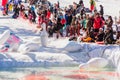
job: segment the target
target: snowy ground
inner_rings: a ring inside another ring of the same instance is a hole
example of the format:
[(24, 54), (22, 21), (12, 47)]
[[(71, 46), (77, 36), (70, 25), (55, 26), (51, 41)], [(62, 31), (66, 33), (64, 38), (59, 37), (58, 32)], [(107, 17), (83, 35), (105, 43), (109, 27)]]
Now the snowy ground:
[[(29, 52), (25, 54), (17, 52), (12, 52), (0, 53), (0, 69), (4, 67), (35, 67), (44, 66), (42, 67), (51, 66), (77, 66), (81, 63), (87, 62), (90, 58), (97, 57), (103, 57), (109, 59), (116, 68), (116, 70), (120, 71), (120, 69), (118, 65), (120, 65), (120, 55), (119, 57), (120, 50), (119, 46), (99, 46), (95, 44), (78, 43), (83, 47), (83, 49), (79, 51), (75, 52), (68, 52), (64, 49), (68, 42), (69, 43), (67, 38), (63, 38), (59, 39), (51, 38), (49, 39), (49, 43), (48, 47), (42, 47), (40, 43), (40, 35), (35, 33), (35, 29), (36, 25), (30, 24), (29, 22), (22, 19), (12, 19), (11, 16), (7, 16), (5, 17), (1, 16), (1, 10), (0, 13), (0, 33), (1, 33), (6, 30), (9, 30), (13, 32), (18, 36), (24, 41), (26, 42), (30, 42), (39, 44), (39, 51)], [(119, 16), (119, 12), (120, 2), (119, 0), (112, 1), (114, 0), (109, 0), (109, 3), (108, 0), (99, 0), (97, 6), (99, 6), (99, 4), (103, 4), (105, 9), (105, 14), (109, 14), (113, 16)], [(66, 4), (72, 4), (72, 1), (73, 1), (77, 2), (78, 0), (64, 0), (59, 0), (61, 5), (64, 6), (66, 6)], [(89, 7), (89, 2), (88, 0), (84, 0), (85, 6)], [(56, 0), (55, 0), (51, 0), (49, 1), (56, 2)]]
[[(11, 17), (7, 16), (6, 17), (0, 16), (0, 20), (1, 18), (2, 20), (0, 23), (0, 32), (2, 33), (4, 31), (9, 29), (9, 30), (13, 32), (23, 40), (23, 41), (28, 42), (37, 43), (39, 46), (39, 50), (35, 52), (30, 52), (25, 54), (16, 52), (11, 52), (1, 53), (0, 56), (1, 67), (5, 66), (8, 67), (8, 65), (12, 63), (13, 65), (10, 66), (16, 66), (18, 67), (25, 66), (23, 67), (28, 66), (40, 66), (49, 65), (49, 62), (50, 63), (54, 63), (53, 64), (53, 65), (56, 65), (60, 63), (61, 65), (65, 65), (69, 61), (68, 65), (69, 64), (74, 64), (74, 65), (79, 63), (74, 62), (74, 59), (73, 59), (69, 56), (66, 54), (61, 54), (63, 53), (67, 53), (63, 50), (60, 49), (64, 47), (67, 45), (68, 41), (69, 40), (65, 38), (63, 39), (57, 39), (59, 40), (52, 38), (53, 39), (49, 39), (49, 43), (48, 47), (45, 48), (40, 45), (40, 34), (36, 34), (34, 31), (35, 26), (32, 25), (27, 22), (23, 23), (24, 20), (18, 19), (19, 20), (11, 19)], [(22, 65), (20, 64), (26, 63), (28, 62), (29, 64)], [(2, 63), (5, 61), (7, 63)], [(72, 61), (73, 61), (73, 63), (69, 63)], [(59, 44), (60, 43), (62, 44)], [(64, 44), (65, 43), (67, 44)], [(51, 64), (50, 65), (52, 65), (52, 64)]]
[[(70, 66), (79, 65), (80, 63), (88, 61), (90, 58), (88, 54), (86, 54), (85, 48), (84, 50), (80, 52), (81, 51), (75, 52), (69, 52), (65, 50), (65, 46), (69, 43), (68, 38), (60, 38), (62, 39), (51, 38), (47, 41), (49, 41), (48, 47), (42, 47), (40, 41), (40, 35), (35, 33), (34, 30), (35, 26), (30, 24), (27, 22), (23, 23), (24, 20), (20, 19), (12, 19), (8, 16), (5, 17), (1, 16), (0, 17), (3, 20), (0, 23), (0, 32), (2, 33), (3, 31), (8, 29), (15, 33), (18, 36), (25, 42), (29, 42), (36, 43), (39, 45), (39, 50), (32, 52), (28, 52), (23, 54), (21, 50), (21, 53), (17, 52), (11, 52), (1, 53), (0, 56), (0, 67), (9, 67), (7, 66), (16, 67), (23, 67), (46, 66)], [(73, 43), (71, 50), (74, 46), (75, 47)], [(86, 44), (82, 45), (85, 46), (85, 45)], [(94, 47), (94, 44), (93, 45)]]
[[(31, 62), (26, 66), (34, 65), (32, 66), (36, 66), (36, 63), (42, 62), (40, 64), (40, 65), (44, 63), (44, 62), (53, 63), (54, 66), (60, 62), (61, 65), (67, 64), (65, 63), (77, 65), (82, 62), (86, 62), (89, 58), (89, 55), (84, 52), (86, 51), (79, 53), (81, 52), (75, 52), (70, 53), (64, 50), (64, 47), (69, 43), (67, 38), (63, 38), (56, 40), (58, 39), (53, 38), (49, 39), (49, 44), (46, 48), (41, 46), (40, 41), (40, 34), (36, 34), (35, 32), (36, 26), (37, 25), (31, 24), (27, 21), (20, 18), (16, 20), (17, 19), (12, 19), (11, 16), (5, 16), (7, 17), (1, 16), (0, 17), (0, 33), (2, 33), (4, 31), (9, 29), (11, 31), (21, 38), (24, 42), (30, 42), (39, 44), (39, 50), (35, 52), (30, 52), (25, 54), (16, 52), (8, 52), (5, 54), (0, 53), (0, 61), (7, 61), (9, 64), (6, 64), (6, 68), (10, 63), (15, 62), (10, 66), (15, 66), (18, 61), (19, 63), (19, 64), (27, 62)], [(118, 0), (114, 1), (113, 0), (109, 0), (109, 2), (106, 0), (100, 0), (95, 4), (98, 6), (100, 5), (98, 4), (103, 4), (105, 9), (105, 13), (107, 14), (118, 15), (119, 8), (118, 7), (120, 6), (119, 4), (118, 6), (119, 2)], [(72, 4), (73, 1), (67, 1), (59, 0), (62, 7), (66, 6), (66, 4)], [(85, 0), (84, 3), (86, 7), (89, 7), (89, 1), (87, 0)], [(86, 55), (87, 55), (86, 59), (82, 60)], [(56, 0), (52, 0), (53, 3), (57, 1)], [(78, 0), (74, 0), (74, 2), (78, 2)], [(3, 62), (1, 67), (5, 65), (4, 64)], [(111, 10), (116, 10), (114, 11), (109, 11)], [(35, 62), (36, 62), (35, 64), (31, 64)], [(113, 8), (116, 7), (116, 9)], [(1, 14), (1, 10), (0, 12)], [(55, 62), (56, 64), (54, 64)], [(114, 6), (111, 6), (112, 5)]]

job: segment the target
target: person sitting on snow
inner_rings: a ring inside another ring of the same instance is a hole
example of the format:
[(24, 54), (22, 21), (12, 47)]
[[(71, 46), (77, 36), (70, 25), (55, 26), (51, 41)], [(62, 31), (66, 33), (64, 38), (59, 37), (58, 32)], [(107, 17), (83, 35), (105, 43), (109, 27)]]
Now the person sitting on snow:
[(96, 37), (96, 41), (99, 42), (103, 41), (103, 38), (105, 34), (102, 28), (100, 28), (98, 33)]
[(103, 38), (105, 44), (113, 44), (114, 39), (113, 36), (113, 32), (111, 28), (107, 28), (105, 32), (105, 34)]

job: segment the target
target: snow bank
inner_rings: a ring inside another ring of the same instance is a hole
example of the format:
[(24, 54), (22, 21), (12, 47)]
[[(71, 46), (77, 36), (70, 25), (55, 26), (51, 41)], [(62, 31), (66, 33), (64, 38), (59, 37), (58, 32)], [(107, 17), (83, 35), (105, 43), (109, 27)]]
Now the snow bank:
[(71, 41), (71, 42), (68, 43), (64, 48), (64, 50), (70, 52), (74, 52), (82, 50), (83, 48), (81, 45), (76, 42)]
[(44, 52), (42, 53), (29, 53), (25, 55), (18, 53), (12, 53), (0, 54), (0, 68), (5, 67), (38, 67), (42, 66), (46, 67), (50, 66), (48, 67), (53, 66), (69, 66), (78, 65), (78, 63), (73, 60), (75, 59), (73, 59), (67, 55), (66, 54), (54, 53), (55, 54), (49, 53)]
[(105, 67), (108, 63), (108, 60), (103, 58), (98, 57), (97, 59), (97, 57), (95, 58), (90, 59), (87, 63), (80, 64), (79, 68), (80, 66), (80, 71), (82, 69), (88, 71), (86, 70), (90, 71), (88, 70), (92, 71), (96, 70), (94, 71), (99, 70), (100, 70)]
[[(106, 50), (107, 46), (103, 45), (102, 46), (100, 45), (96, 45), (96, 47), (94, 46), (92, 47), (91, 45), (91, 49), (89, 45), (88, 49), (89, 48), (88, 50), (87, 48), (89, 56), (92, 58), (99, 57), (103, 57), (104, 55), (104, 51)], [(98, 52), (99, 52), (99, 53), (98, 54)]]
[[(120, 63), (120, 53), (119, 55), (120, 51), (120, 46), (118, 45), (105, 45), (91, 44), (82, 44), (83, 48), (83, 52), (85, 50), (88, 54), (88, 55), (91, 60), (85, 63), (80, 65), (80, 67), (87, 70), (87, 68), (88, 68), (92, 69), (96, 67), (97, 68), (101, 68), (105, 67), (106, 64), (108, 64), (107, 61), (108, 63), (109, 61), (109, 66), (106, 66), (109, 68), (113, 68), (117, 69), (118, 73), (120, 71), (118, 71), (120, 67), (119, 65)], [(99, 57), (103, 58), (103, 60), (102, 62), (102, 59), (97, 59), (97, 57)], [(108, 59), (106, 61), (104, 59)]]
[(31, 51), (38, 51), (40, 47), (39, 46), (38, 44), (34, 43), (23, 43), (25, 44), (21, 44), (18, 49), (18, 52), (23, 53), (27, 53)]
[(1, 61), (5, 59), (7, 59), (7, 58), (4, 54), (0, 54), (0, 61)]
[[(119, 46), (110, 46), (94, 44), (84, 43), (70, 42), (65, 39), (57, 40), (53, 40), (53, 38), (49, 46), (50, 47), (36, 47), (36, 44), (32, 43), (26, 44), (24, 44), (20, 51), (22, 52), (20, 53), (16, 53), (10, 52), (2, 54), (4, 53), (1, 53), (0, 56), (0, 67), (31, 67), (38, 66), (36, 67), (43, 66), (68, 66), (79, 65), (79, 63), (83, 63), (84, 62), (86, 64), (81, 64), (80, 67), (85, 68), (85, 69), (89, 67), (90, 69), (97, 68), (102, 68), (106, 66), (108, 64), (106, 59), (108, 59), (108, 61), (112, 63), (115, 67), (119, 69), (119, 66), (118, 66), (120, 62), (119, 60), (120, 56), (119, 54), (120, 52)], [(27, 54), (20, 54), (27, 50), (23, 50), (23, 47), (29, 47), (28, 50)], [(60, 40), (63, 43), (59, 45), (61, 46), (56, 45)], [(65, 50), (69, 52), (67, 53), (62, 51), (64, 51)], [(68, 43), (65, 47), (66, 41)], [(38, 48), (39, 48), (37, 52), (36, 49)], [(32, 50), (35, 50), (33, 53)], [(55, 50), (53, 49), (56, 48)], [(72, 54), (71, 52), (72, 50)], [(91, 61), (88, 61), (89, 60)], [(12, 65), (9, 65), (10, 64)]]
[(18, 53), (7, 53), (6, 56), (10, 58), (12, 61), (17, 62), (33, 62), (33, 61), (29, 56)]

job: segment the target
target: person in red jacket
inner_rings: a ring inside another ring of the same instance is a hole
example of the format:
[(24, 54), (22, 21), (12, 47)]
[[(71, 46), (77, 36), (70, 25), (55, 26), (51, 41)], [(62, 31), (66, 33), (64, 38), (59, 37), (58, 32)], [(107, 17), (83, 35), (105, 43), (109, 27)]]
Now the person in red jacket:
[(49, 9), (47, 10), (47, 14), (46, 18), (49, 19), (50, 19), (51, 13)]
[(103, 23), (102, 18), (101, 18), (99, 13), (96, 13), (95, 16), (93, 25), (94, 33), (96, 36), (97, 34), (99, 31), (99, 30), (103, 25)]

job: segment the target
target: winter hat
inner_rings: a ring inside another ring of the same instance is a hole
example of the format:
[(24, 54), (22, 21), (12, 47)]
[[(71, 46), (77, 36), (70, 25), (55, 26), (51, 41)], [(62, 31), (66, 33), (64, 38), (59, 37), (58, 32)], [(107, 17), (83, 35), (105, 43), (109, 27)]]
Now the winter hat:
[(103, 28), (98, 29), (101, 30), (103, 31)]

